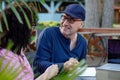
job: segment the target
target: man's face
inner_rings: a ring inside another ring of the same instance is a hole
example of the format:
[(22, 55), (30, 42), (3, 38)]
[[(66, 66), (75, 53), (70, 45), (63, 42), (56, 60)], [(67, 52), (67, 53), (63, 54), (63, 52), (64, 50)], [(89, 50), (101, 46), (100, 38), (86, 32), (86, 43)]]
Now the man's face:
[(65, 36), (69, 36), (73, 35), (78, 32), (78, 29), (82, 28), (84, 24), (84, 22), (80, 19), (74, 19), (71, 17), (65, 14), (64, 13), (61, 17), (61, 25), (60, 29), (62, 34)]

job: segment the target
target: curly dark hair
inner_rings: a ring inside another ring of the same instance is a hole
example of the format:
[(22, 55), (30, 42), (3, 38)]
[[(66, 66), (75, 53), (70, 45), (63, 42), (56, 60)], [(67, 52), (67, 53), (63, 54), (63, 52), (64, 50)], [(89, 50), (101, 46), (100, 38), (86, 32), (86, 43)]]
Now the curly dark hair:
[[(32, 26), (36, 24), (37, 21), (35, 15), (36, 17), (35, 9), (30, 8), (30, 9), (26, 6), (25, 5), (21, 5), (22, 9), (18, 6), (15, 6), (16, 9), (20, 16), (23, 23), (22, 23), (19, 21), (18, 20), (16, 16), (12, 10), (11, 8), (8, 8), (4, 10), (7, 20), (8, 24), (8, 30), (7, 27), (3, 19), (3, 18), (2, 16), (1, 21), (2, 25), (3, 33), (5, 32), (5, 35), (1, 38), (1, 42), (0, 47), (3, 48), (7, 48), (7, 45), (10, 39), (13, 43), (13, 45), (11, 49), (14, 53), (15, 50), (17, 50), (16, 54), (17, 52), (18, 56), (21, 52), (22, 47), (24, 50), (28, 44), (29, 44), (31, 35)], [(23, 9), (29, 21), (30, 25), (30, 28), (27, 23), (23, 12), (22, 11)]]

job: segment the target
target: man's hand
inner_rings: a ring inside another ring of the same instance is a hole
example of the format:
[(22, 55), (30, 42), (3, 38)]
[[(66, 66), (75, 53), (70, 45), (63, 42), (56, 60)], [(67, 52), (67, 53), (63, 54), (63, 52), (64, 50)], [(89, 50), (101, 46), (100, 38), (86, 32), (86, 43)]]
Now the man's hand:
[(78, 65), (78, 63), (79, 63), (77, 59), (73, 58), (70, 58), (68, 62), (67, 60), (64, 64), (64, 67), (65, 71), (69, 71), (73, 70), (74, 67)]

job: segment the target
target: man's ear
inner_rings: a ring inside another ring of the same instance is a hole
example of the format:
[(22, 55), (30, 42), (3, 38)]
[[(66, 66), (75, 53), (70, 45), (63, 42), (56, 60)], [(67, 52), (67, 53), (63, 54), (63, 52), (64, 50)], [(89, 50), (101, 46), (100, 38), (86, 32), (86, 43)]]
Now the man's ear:
[(83, 28), (84, 26), (84, 21), (81, 21), (80, 26), (80, 28)]

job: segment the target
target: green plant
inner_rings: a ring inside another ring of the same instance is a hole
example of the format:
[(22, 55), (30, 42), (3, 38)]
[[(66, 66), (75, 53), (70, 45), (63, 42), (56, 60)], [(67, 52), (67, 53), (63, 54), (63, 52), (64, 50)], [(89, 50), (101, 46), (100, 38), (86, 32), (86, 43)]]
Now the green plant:
[[(12, 61), (7, 62), (4, 66), (3, 68), (3, 63), (5, 60), (4, 56), (1, 57), (0, 55), (0, 80), (12, 80), (16, 79), (18, 75), (23, 71), (19, 69), (19, 66), (15, 68), (13, 67), (17, 65), (13, 64), (12, 66), (10, 66), (10, 62)], [(7, 52), (6, 50), (5, 54), (8, 54), (9, 51), (13, 45), (13, 44), (10, 40), (7, 47)], [(11, 76), (11, 74), (12, 74), (12, 75)], [(22, 78), (22, 77), (21, 76), (21, 78)]]
[[(8, 3), (7, 6), (9, 6), (12, 9), (13, 13), (14, 13), (20, 23), (23, 23), (23, 21), (21, 20), (21, 18), (14, 5), (18, 5), (23, 13), (26, 21), (29, 28), (31, 28), (30, 23), (27, 16), (26, 16), (25, 11), (22, 8), (21, 5), (20, 5), (21, 3), (28, 7), (30, 11), (33, 11), (30, 9), (30, 6), (27, 4), (27, 0), (21, 0), (19, 1), (19, 0), (0, 0), (0, 13), (2, 16), (5, 23), (5, 25), (9, 31), (8, 27), (9, 26), (7, 22), (6, 15), (5, 15), (4, 9), (2, 9), (2, 2), (5, 2)], [(2, 25), (1, 25), (2, 24), (0, 20), (0, 31), (2, 32)], [(38, 16), (33, 16), (33, 17), (36, 17), (36, 20), (38, 20)], [(44, 3), (44, 0), (41, 0)], [(15, 3), (15, 4), (12, 4)], [(14, 2), (12, 3), (12, 2)], [(36, 13), (37, 14), (37, 12)], [(35, 6), (35, 5), (34, 5)], [(32, 13), (32, 12), (31, 12)]]
[(51, 21), (48, 21), (44, 22), (38, 22), (36, 28), (35, 29), (39, 30), (43, 30), (43, 29), (48, 27), (59, 26), (60, 25), (59, 22)]
[[(12, 67), (16, 65), (15, 64), (12, 66), (10, 68), (10, 60), (4, 67), (3, 69), (2, 67), (2, 63), (4, 60), (4, 58), (1, 58), (0, 61), (0, 69), (1, 67), (0, 74), (0, 80), (14, 80), (18, 77), (17, 76), (23, 71), (18, 69), (20, 68), (18, 67), (14, 69), (14, 67)], [(26, 75), (27, 75), (27, 74), (26, 73)], [(21, 76), (21, 78), (22, 78), (22, 77)]]
[(84, 59), (82, 60), (81, 60), (77, 66), (72, 70), (68, 72), (67, 73), (64, 69), (60, 72), (61, 73), (51, 79), (52, 80), (74, 80), (81, 74), (82, 74), (87, 67), (87, 66)]

